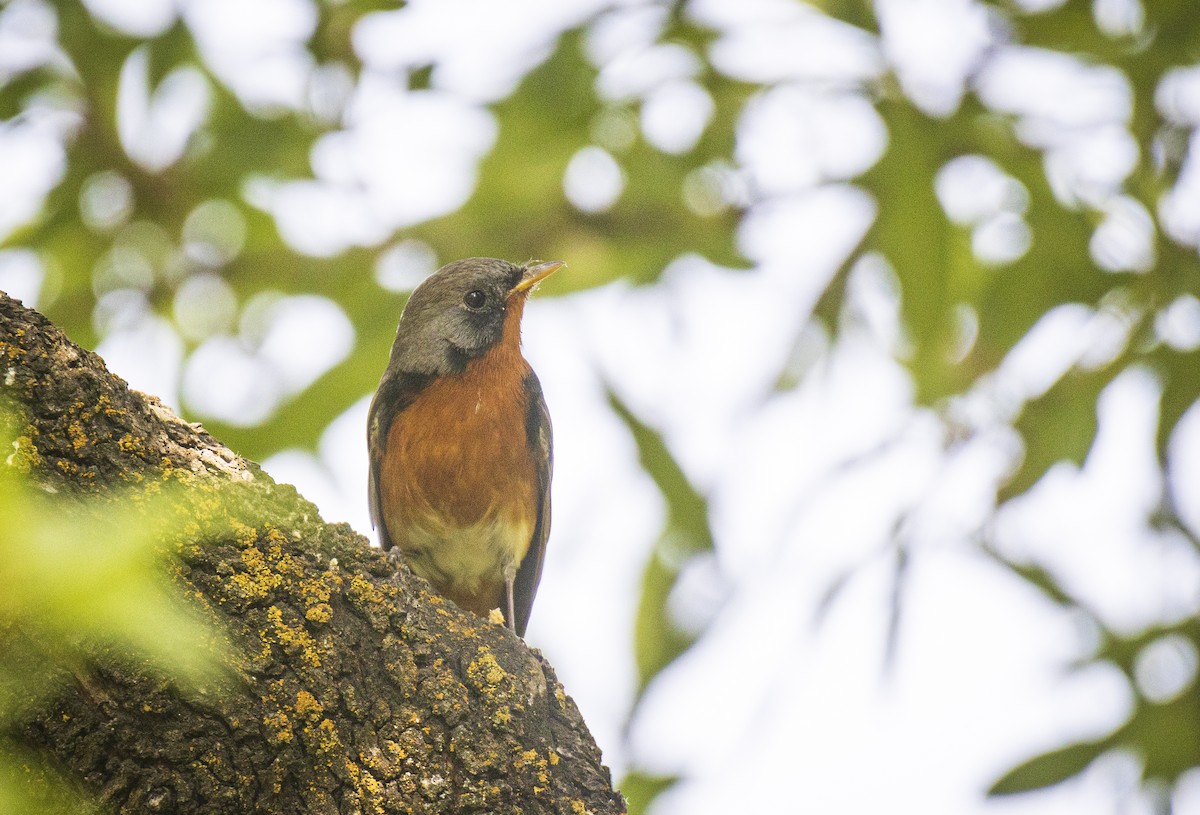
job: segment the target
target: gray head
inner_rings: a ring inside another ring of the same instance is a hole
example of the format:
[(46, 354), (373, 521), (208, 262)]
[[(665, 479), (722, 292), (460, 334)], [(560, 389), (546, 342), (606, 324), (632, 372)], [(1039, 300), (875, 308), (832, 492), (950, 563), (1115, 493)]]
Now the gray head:
[(480, 356), (502, 339), (509, 310), (521, 307), (533, 286), (563, 266), (561, 260), (534, 265), (519, 265), (493, 258), (469, 258), (447, 264), (422, 282), (412, 293), (403, 311), (391, 353), (388, 371), (437, 375), (461, 371), (470, 359)]

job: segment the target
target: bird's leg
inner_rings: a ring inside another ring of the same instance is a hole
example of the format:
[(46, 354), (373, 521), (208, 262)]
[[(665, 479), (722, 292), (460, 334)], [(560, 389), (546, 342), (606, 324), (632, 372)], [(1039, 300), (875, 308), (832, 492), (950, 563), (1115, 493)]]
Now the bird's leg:
[(514, 577), (510, 576), (505, 576), (505, 582), (507, 609), (506, 617), (508, 626), (513, 633), (516, 633), (515, 622), (514, 593)]

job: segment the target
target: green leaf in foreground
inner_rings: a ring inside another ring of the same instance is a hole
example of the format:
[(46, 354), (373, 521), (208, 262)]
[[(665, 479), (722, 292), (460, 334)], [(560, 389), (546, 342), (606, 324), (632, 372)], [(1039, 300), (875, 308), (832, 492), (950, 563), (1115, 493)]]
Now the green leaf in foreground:
[(635, 771), (628, 774), (621, 781), (620, 788), (627, 801), (629, 813), (633, 815), (645, 812), (653, 800), (664, 791), (670, 788), (679, 780), (677, 776), (660, 776)]
[[(173, 545), (189, 537), (184, 530), (199, 530), (196, 514), (179, 489), (163, 489), (156, 482), (138, 491), (121, 491), (103, 497), (51, 494), (39, 489), (23, 471), (33, 453), (27, 437), (2, 446), (16, 451), (0, 468), (0, 650), (0, 729), (18, 725), (30, 712), (72, 682), (85, 682), (94, 665), (123, 664), (162, 676), (187, 694), (221, 689), (228, 680), (229, 647), (220, 632), (183, 598), (181, 587), (171, 578)], [(84, 796), (35, 756), (0, 737), (0, 813), (92, 812)]]
[(201, 534), (202, 524), (221, 523), (200, 519), (181, 487), (165, 487), (158, 482), (102, 495), (54, 494), (40, 488), (27, 473), (38, 456), (28, 437), (1, 446), (15, 451), (0, 468), (0, 665), (0, 722), (11, 722), (92, 663), (124, 663), (165, 676), (186, 693), (221, 685), (226, 680), (229, 645), (200, 610), (187, 602), (172, 575), (177, 544)]

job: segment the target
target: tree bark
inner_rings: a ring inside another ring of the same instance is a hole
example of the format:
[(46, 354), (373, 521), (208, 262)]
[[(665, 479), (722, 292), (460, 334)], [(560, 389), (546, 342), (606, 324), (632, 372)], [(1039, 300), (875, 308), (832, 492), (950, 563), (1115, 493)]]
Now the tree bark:
[(186, 593), (217, 619), (235, 651), (231, 688), (219, 693), (184, 693), (127, 657), (97, 660), (19, 727), (19, 739), (51, 757), (114, 811), (124, 813), (620, 813), (626, 810), (583, 720), (547, 662), (504, 628), (461, 611), (402, 566), (395, 565), (345, 524), (325, 524), (312, 504), (149, 396), (131, 390), (95, 355), (72, 344), (46, 318), (0, 292), (0, 387), (7, 401), (19, 406), (18, 434), (33, 479), (50, 492), (111, 496), (165, 482), (181, 482), (196, 517), (195, 539), (179, 546), (178, 576)]

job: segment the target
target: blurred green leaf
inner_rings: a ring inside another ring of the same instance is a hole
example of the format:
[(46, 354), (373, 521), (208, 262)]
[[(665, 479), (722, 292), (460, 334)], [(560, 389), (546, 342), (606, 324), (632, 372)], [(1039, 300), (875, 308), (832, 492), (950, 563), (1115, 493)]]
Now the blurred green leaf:
[(1200, 348), (1184, 351), (1175, 350), (1164, 344), (1154, 349), (1148, 356), (1153, 369), (1158, 373), (1162, 389), (1156, 438), (1157, 451), (1161, 462), (1166, 468), (1168, 448), (1174, 431), (1183, 415), (1200, 400)]
[(961, 249), (962, 239), (943, 213), (934, 192), (935, 177), (944, 162), (961, 151), (947, 141), (947, 135), (959, 132), (952, 124), (935, 120), (904, 101), (881, 102), (881, 107), (889, 128), (889, 143), (883, 158), (861, 179), (879, 201), (877, 216), (863, 249), (882, 253), (894, 269), (900, 285), (901, 309), (914, 347), (908, 364), (918, 388), (918, 400), (928, 403), (961, 389), (964, 383), (955, 375), (950, 363), (954, 334), (953, 310), (970, 278), (980, 275), (978, 262)]
[(990, 556), (996, 563), (1013, 572), (1016, 576), (1041, 592), (1047, 599), (1064, 608), (1079, 608), (1079, 601), (1063, 589), (1055, 577), (1043, 567), (1035, 564), (1017, 563), (1002, 556), (989, 547), (985, 547), (984, 552)]
[(44, 91), (55, 84), (60, 78), (59, 72), (46, 66), (40, 66), (17, 74), (0, 82), (0, 121), (11, 120), (24, 110), (31, 95)]
[(1043, 395), (1027, 403), (1015, 425), (1024, 440), (1025, 452), (1018, 470), (1000, 490), (1000, 499), (1004, 500), (1024, 493), (1038, 481), (1051, 466), (1061, 461), (1068, 461), (1080, 466), (1092, 446), (1097, 430), (1096, 402), (1100, 393), (1120, 369), (1113, 366), (1098, 370), (1071, 369)]
[(874, 4), (865, 0), (805, 0), (808, 4), (821, 10), (832, 17), (848, 24), (878, 34), (878, 23), (874, 13)]
[[(0, 586), (0, 640), (7, 655), (0, 680), (0, 720), (55, 689), (53, 668), (83, 664), (88, 655), (112, 652), (137, 660), (169, 676), (185, 689), (223, 681), (230, 647), (199, 612), (182, 601), (180, 588), (171, 580), (172, 545), (178, 545), (200, 528), (180, 489), (163, 489), (157, 484), (144, 492), (126, 491), (84, 501), (71, 496), (47, 495), (29, 484), (16, 466), (0, 467)], [(20, 449), (10, 442), (4, 448)]]
[[(1135, 692), (1134, 709), (1122, 726), (1103, 739), (1078, 743), (1030, 759), (1007, 773), (992, 786), (989, 795), (1003, 795), (1028, 791), (1059, 783), (1081, 772), (1099, 755), (1115, 749), (1128, 751), (1141, 759), (1143, 780), (1160, 783), (1169, 787), (1194, 766), (1200, 753), (1200, 702), (1193, 680), (1170, 698), (1156, 701), (1147, 699), (1140, 690)], [(1193, 649), (1200, 649), (1200, 619), (1190, 617), (1175, 623), (1150, 627), (1140, 632), (1124, 634), (1107, 629), (1092, 616), (1100, 635), (1099, 646), (1082, 664), (1090, 665), (1103, 664), (1114, 666), (1121, 670), (1135, 689), (1141, 684), (1138, 665), (1147, 648), (1168, 637), (1185, 639)], [(1065, 608), (1081, 607), (1080, 601), (1067, 592), (1052, 575), (1037, 566), (1021, 566), (999, 558), (998, 562), (1014, 570), (1026, 580), (1042, 589), (1052, 600)]]
[[(707, 156), (727, 155), (732, 143), (733, 118), (716, 117), (693, 155), (664, 155), (636, 136), (626, 150), (613, 154), (625, 174), (625, 188), (610, 210), (587, 215), (570, 205), (563, 190), (563, 176), (574, 153), (593, 142), (592, 132), (600, 116), (631, 116), (633, 111), (602, 105), (595, 93), (597, 71), (583, 55), (581, 30), (563, 35), (551, 57), (527, 76), (516, 92), (493, 108), (501, 128), (496, 146), (481, 164), (479, 184), (470, 202), (453, 214), (413, 228), (410, 233), (429, 241), (444, 259), (481, 254), (514, 259), (558, 257), (568, 259), (576, 273), (567, 281), (550, 281), (548, 292), (560, 285), (588, 287), (622, 277), (644, 282), (655, 280), (669, 261), (687, 252), (697, 252), (720, 264), (738, 265), (742, 262), (732, 240), (739, 213), (732, 208), (708, 217), (695, 214), (684, 204), (683, 189), (688, 174)], [(723, 80), (715, 83), (717, 105), (732, 116), (749, 89)]]
[(192, 63), (198, 56), (193, 41), (187, 28), (181, 20), (177, 21), (163, 33), (148, 42), (148, 82), (151, 93), (158, 89), (161, 83), (172, 71), (186, 63)]
[[(0, 733), (68, 685), (82, 680), (97, 664), (122, 664), (166, 678), (185, 694), (218, 692), (234, 678), (228, 667), (232, 649), (212, 620), (187, 603), (172, 576), (174, 548), (200, 530), (194, 510), (184, 502), (181, 490), (164, 489), (157, 482), (141, 492), (128, 490), (103, 497), (48, 494), (29, 483), (20, 467), (11, 463), (0, 468), (0, 609)], [(94, 806), (37, 759), (0, 739), (0, 813), (91, 812)], [(0, 448), (21, 450), (20, 444), (0, 439)], [(0, 418), (6, 437), (13, 426), (7, 415)]]
[(629, 430), (637, 446), (640, 464), (654, 480), (666, 503), (667, 515), (665, 527), (647, 562), (635, 625), (635, 659), (638, 670), (638, 696), (648, 683), (695, 641), (695, 635), (682, 630), (672, 622), (667, 603), (682, 566), (689, 558), (713, 550), (713, 539), (707, 516), (707, 502), (691, 483), (671, 454), (660, 434), (639, 420), (611, 389), (607, 392), (609, 403)]
[(1123, 743), (1139, 755), (1143, 762), (1142, 780), (1162, 782), (1169, 787), (1195, 766), (1200, 752), (1200, 695), (1194, 692), (1181, 694), (1163, 703), (1157, 703), (1141, 700), (1134, 714), (1118, 734)]
[[(1143, 781), (1159, 783), (1169, 788), (1185, 773), (1193, 768), (1200, 753), (1200, 700), (1194, 682), (1172, 697), (1161, 701), (1152, 701), (1137, 693), (1134, 709), (1125, 723), (1110, 735), (1100, 740), (1077, 743), (1030, 759), (1007, 773), (992, 786), (989, 795), (1005, 795), (1038, 789), (1062, 782), (1085, 770), (1098, 756), (1111, 750), (1126, 750), (1141, 760)], [(1146, 647), (1167, 636), (1183, 636), (1194, 648), (1200, 644), (1200, 620), (1188, 619), (1177, 624), (1154, 627), (1130, 636), (1103, 631), (1103, 644), (1089, 662), (1115, 664), (1136, 684), (1135, 664)]]
[(679, 776), (660, 776), (637, 771), (626, 774), (620, 781), (619, 787), (627, 802), (629, 815), (640, 815), (647, 811), (652, 801), (659, 795), (678, 782)]
[(349, 2), (322, 0), (316, 28), (308, 45), (315, 57), (322, 62), (335, 61), (359, 67), (359, 60), (352, 41), (355, 26), (365, 17), (376, 12), (387, 12), (405, 6), (403, 0), (356, 0)]
[(0, 739), (0, 812), (10, 815), (96, 815), (104, 811), (99, 805), (74, 788), (71, 781), (59, 775), (40, 759), (5, 741)]
[(1096, 27), (1092, 0), (1068, 0), (1055, 8), (1025, 16), (1019, 16), (1015, 18), (1020, 31), (1019, 40), (1026, 45), (1071, 53), (1083, 53), (1103, 59), (1110, 59), (1129, 47), (1126, 41), (1105, 36)]
[(1094, 760), (1110, 748), (1108, 740), (1097, 742), (1083, 742), (1046, 753), (1023, 763), (1007, 773), (994, 783), (988, 791), (989, 796), (1008, 795), (1042, 789), (1062, 782), (1085, 770)]

